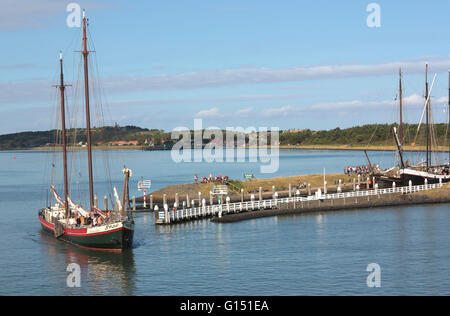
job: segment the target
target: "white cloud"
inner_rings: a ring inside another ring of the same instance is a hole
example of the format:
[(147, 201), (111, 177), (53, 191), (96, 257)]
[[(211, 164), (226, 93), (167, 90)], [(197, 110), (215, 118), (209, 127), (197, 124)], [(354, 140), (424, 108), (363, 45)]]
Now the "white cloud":
[[(172, 90), (193, 89), (236, 85), (270, 83), (291, 82), (311, 80), (321, 80), (343, 78), (352, 78), (386, 76), (396, 75), (400, 67), (408, 74), (414, 74), (423, 73), (425, 68), (426, 59), (414, 61), (400, 61), (381, 64), (367, 65), (334, 65), (312, 66), (301, 66), (295, 67), (274, 69), (270, 68), (250, 68), (232, 69), (212, 70), (186, 73), (172, 74), (168, 75), (164, 74), (148, 76), (116, 76), (103, 79), (106, 88), (110, 91), (128, 92), (133, 91)], [(430, 71), (438, 73), (446, 72), (450, 64), (449, 56), (441, 59), (437, 59), (430, 63)]]
[(247, 117), (252, 113), (253, 109), (251, 108), (245, 108), (247, 109), (243, 109), (236, 111), (235, 116), (240, 117)]
[(197, 118), (215, 118), (224, 116), (220, 113), (220, 112), (219, 108), (215, 107), (207, 110), (203, 110), (199, 112), (194, 116)]
[[(405, 73), (412, 74), (423, 73), (426, 60), (417, 61), (395, 62), (373, 65), (332, 65), (305, 67), (296, 67), (276, 69), (262, 68), (233, 69), (215, 70), (174, 74), (162, 74), (146, 76), (110, 76), (101, 79), (102, 85), (107, 94), (116, 94), (147, 91), (162, 91), (206, 88), (237, 85), (267, 83), (292, 82), (310, 80), (324, 80), (328, 79), (385, 76), (396, 76), (399, 67), (403, 68)], [(32, 81), (25, 81), (10, 83), (0, 82), (0, 92), (7, 91), (7, 94), (0, 93), (0, 102), (18, 102), (29, 101), (24, 94), (31, 93), (36, 100), (46, 100), (48, 94), (42, 95), (43, 87), (50, 87), (52, 83), (42, 80), (40, 82)], [(430, 71), (438, 73), (447, 72), (450, 62), (450, 58), (444, 57), (440, 59), (435, 59), (430, 65)], [(260, 96), (246, 96), (228, 97), (227, 101), (251, 99), (275, 99), (279, 96), (269, 94)]]
[(288, 106), (284, 106), (277, 108), (272, 108), (263, 110), (263, 116), (270, 117), (281, 117), (290, 115), (294, 112), (299, 110), (297, 109), (296, 109), (290, 105), (286, 105)]

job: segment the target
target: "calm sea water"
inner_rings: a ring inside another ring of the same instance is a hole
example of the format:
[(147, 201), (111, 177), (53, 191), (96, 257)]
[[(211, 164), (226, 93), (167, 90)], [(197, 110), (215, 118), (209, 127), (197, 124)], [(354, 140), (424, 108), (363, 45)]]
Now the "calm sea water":
[[(169, 227), (155, 227), (153, 214), (138, 214), (134, 249), (123, 254), (109, 254), (83, 250), (56, 240), (41, 232), (36, 212), (46, 204), (46, 191), (53, 172), (60, 168), (51, 166), (52, 155), (44, 152), (22, 152), (0, 152), (0, 225), (2, 236), (0, 247), (0, 295), (335, 295), (440, 295), (450, 295), (450, 277), (447, 269), (450, 264), (450, 214), (449, 205), (392, 208), (260, 219), (231, 224), (215, 224), (205, 220)], [(346, 165), (366, 164), (362, 152), (281, 150), (280, 155), (280, 168), (276, 174), (261, 175), (257, 163), (231, 164), (172, 163), (169, 152), (116, 151), (111, 153), (109, 164), (97, 151), (96, 190), (101, 198), (106, 192), (110, 182), (120, 188), (122, 180), (121, 168), (125, 162), (133, 171), (132, 194), (139, 195), (135, 185), (141, 176), (153, 180), (153, 189), (158, 189), (170, 184), (192, 182), (194, 175), (222, 174), (241, 179), (244, 173), (253, 173), (257, 177), (266, 177), (322, 173), (325, 166), (327, 172), (341, 172)], [(74, 166), (71, 175), (73, 191), (82, 191), (78, 197), (73, 193), (74, 199), (84, 203), (87, 175), (83, 153), (76, 153), (70, 163)], [(71, 262), (82, 266), (81, 288), (66, 287), (67, 267)], [(366, 268), (372, 262), (381, 266), (381, 288), (368, 288)], [(378, 152), (370, 154), (373, 161), (387, 167), (391, 165), (394, 158), (391, 154)], [(106, 164), (110, 167), (111, 179), (102, 179), (101, 170)]]

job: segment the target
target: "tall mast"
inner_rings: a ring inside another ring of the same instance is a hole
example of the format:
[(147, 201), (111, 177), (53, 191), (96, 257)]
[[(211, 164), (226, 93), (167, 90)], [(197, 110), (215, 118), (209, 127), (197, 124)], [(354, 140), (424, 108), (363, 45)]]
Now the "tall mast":
[(60, 91), (60, 102), (61, 110), (62, 134), (63, 156), (64, 180), (65, 205), (66, 214), (66, 218), (70, 217), (70, 213), (68, 199), (68, 183), (67, 160), (67, 150), (66, 135), (65, 112), (65, 90), (63, 70), (63, 61), (62, 52), (60, 52), (60, 83), (59, 87)]
[(89, 93), (88, 68), (88, 56), (89, 52), (87, 49), (86, 24), (85, 12), (83, 8), (83, 49), (82, 53), (84, 61), (84, 74), (85, 88), (86, 124), (87, 141), (88, 151), (88, 159), (89, 181), (90, 203), (90, 210), (94, 210), (94, 196), (93, 181), (92, 158), (91, 131), (90, 124), (90, 116)]
[(402, 72), (400, 67), (399, 74), (399, 100), (400, 116), (399, 121), (400, 119), (399, 126), (399, 131), (400, 145), (403, 145), (403, 100), (402, 81)]
[[(448, 108), (448, 112), (449, 118), (448, 127), (449, 133), (450, 131), (450, 69), (449, 72), (449, 91)], [(449, 165), (450, 163), (450, 135), (447, 135), (449, 140)]]
[(428, 92), (429, 94), (428, 85), (428, 64), (426, 64), (426, 87), (425, 91), (426, 107), (426, 167), (427, 169), (426, 170), (428, 171), (430, 166), (429, 151), (429, 145), (430, 147), (429, 140), (429, 103), (428, 96), (429, 98)]

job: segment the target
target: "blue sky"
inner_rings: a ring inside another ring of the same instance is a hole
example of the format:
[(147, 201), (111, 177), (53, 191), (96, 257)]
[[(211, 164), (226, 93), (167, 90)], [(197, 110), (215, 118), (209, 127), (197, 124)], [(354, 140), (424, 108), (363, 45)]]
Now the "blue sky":
[[(0, 52), (0, 134), (28, 130), (46, 130), (54, 127), (56, 96), (53, 86), (57, 81), (59, 49), (64, 51), (66, 78), (70, 83), (76, 82), (79, 56), (74, 52), (80, 45), (80, 28), (68, 28), (66, 6), (74, 1), (86, 8), (95, 47), (101, 86), (105, 89), (101, 99), (109, 109), (107, 122), (170, 130), (181, 125), (192, 129), (194, 118), (204, 118), (204, 126), (231, 127), (241, 126), (324, 129), (374, 123), (393, 122), (397, 116), (394, 99), (397, 93), (399, 67), (403, 67), (407, 121), (418, 122), (421, 113), (425, 62), (430, 63), (430, 77), (438, 73), (433, 92), (435, 121), (446, 121), (444, 107), (447, 101), (450, 52), (448, 41), (450, 2), (441, 0), (432, 2), (414, 1), (376, 1), (381, 7), (381, 28), (369, 28), (366, 23), (368, 1), (276, 1), (254, 0), (128, 1), (2, 0), (0, 12), (0, 38), (3, 48)], [(72, 96), (74, 88), (69, 88), (68, 95)], [(69, 98), (69, 106), (73, 106), (74, 100)]]

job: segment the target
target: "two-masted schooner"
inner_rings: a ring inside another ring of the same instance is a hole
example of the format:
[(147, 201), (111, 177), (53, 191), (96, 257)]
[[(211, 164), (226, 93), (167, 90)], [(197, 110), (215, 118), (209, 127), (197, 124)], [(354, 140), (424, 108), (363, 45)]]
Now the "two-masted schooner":
[[(53, 184), (50, 189), (56, 200), (56, 203), (38, 211), (38, 217), (43, 230), (50, 233), (56, 238), (81, 247), (99, 250), (121, 251), (132, 247), (135, 223), (132, 213), (125, 211), (128, 199), (128, 183), (132, 171), (124, 167), (124, 186), (122, 203), (116, 203), (120, 209), (114, 211), (102, 210), (95, 205), (94, 194), (90, 112), (88, 61), (89, 52), (87, 47), (86, 24), (86, 17), (83, 9), (82, 32), (82, 51), (84, 70), (84, 82), (88, 162), (89, 180), (89, 196), (90, 204), (89, 208), (85, 208), (73, 202), (70, 196), (68, 178), (66, 124), (65, 89), (62, 54), (60, 54), (60, 81), (58, 86), (60, 93), (61, 131), (63, 158), (64, 188), (64, 197), (59, 196)], [(115, 197), (119, 199), (116, 191)]]
[[(442, 182), (443, 183), (450, 182), (450, 159), (447, 164), (439, 163), (433, 163), (432, 136), (432, 122), (431, 97), (431, 93), (428, 80), (428, 65), (426, 65), (425, 76), (425, 103), (422, 117), (418, 127), (417, 133), (418, 133), (422, 123), (423, 116), (425, 116), (426, 141), (425, 160), (415, 165), (411, 165), (404, 157), (404, 153), (403, 108), (402, 73), (400, 69), (399, 92), (399, 98), (400, 120), (398, 128), (394, 126), (392, 131), (394, 136), (395, 143), (397, 151), (398, 162), (398, 169), (394, 167), (386, 171), (377, 170), (373, 172), (372, 176), (377, 180), (375, 181), (383, 186), (391, 186), (394, 182), (399, 185), (422, 185), (426, 183), (430, 184)], [(448, 102), (449, 120), (450, 127), (450, 72), (449, 74), (449, 98)], [(450, 154), (450, 137), (449, 139), (449, 156)], [(395, 174), (392, 173), (393, 170), (397, 170)], [(432, 88), (434, 83), (433, 79)]]

